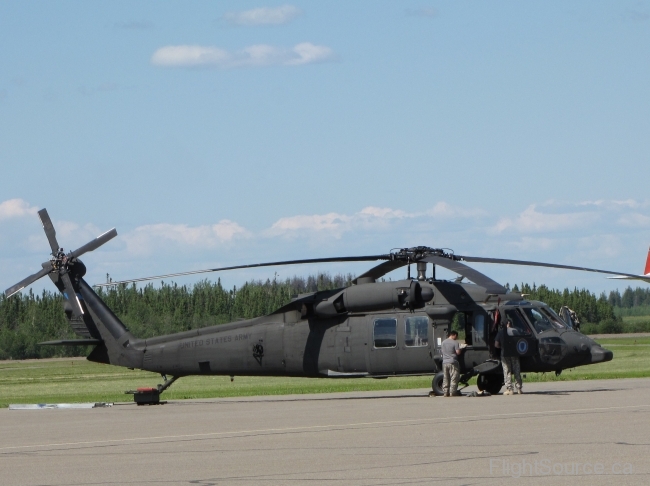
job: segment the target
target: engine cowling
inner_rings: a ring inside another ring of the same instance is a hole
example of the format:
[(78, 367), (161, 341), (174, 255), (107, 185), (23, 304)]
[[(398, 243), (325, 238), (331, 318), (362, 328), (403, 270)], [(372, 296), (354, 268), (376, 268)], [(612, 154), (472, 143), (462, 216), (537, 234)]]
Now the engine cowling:
[(389, 309), (412, 309), (420, 308), (433, 299), (434, 295), (433, 288), (427, 285), (423, 286), (416, 280), (406, 280), (405, 281), (373, 283), (352, 286), (345, 289), (325, 300), (315, 303), (314, 308), (314, 315), (321, 317), (330, 317), (349, 312), (366, 312)]

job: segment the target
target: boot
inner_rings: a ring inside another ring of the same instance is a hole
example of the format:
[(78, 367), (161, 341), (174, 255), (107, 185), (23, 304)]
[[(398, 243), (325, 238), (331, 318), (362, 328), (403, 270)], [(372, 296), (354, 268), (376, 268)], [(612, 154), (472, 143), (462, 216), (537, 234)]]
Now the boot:
[(509, 389), (508, 389), (503, 393), (504, 397), (506, 395), (514, 395), (513, 391)]

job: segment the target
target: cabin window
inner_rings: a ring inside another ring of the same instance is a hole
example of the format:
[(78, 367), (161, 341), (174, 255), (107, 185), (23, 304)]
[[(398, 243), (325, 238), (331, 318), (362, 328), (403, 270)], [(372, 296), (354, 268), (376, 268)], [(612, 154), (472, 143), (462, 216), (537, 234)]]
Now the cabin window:
[(396, 348), (396, 343), (397, 320), (396, 318), (382, 318), (374, 320), (374, 348)]
[(477, 313), (474, 317), (474, 324), (472, 330), (472, 345), (480, 347), (482, 346), (486, 346), (485, 337), (485, 332), (486, 328), (485, 323), (485, 315), (481, 313)]
[(426, 316), (417, 316), (413, 317), (407, 317), (405, 320), (405, 345), (411, 347), (424, 346), (428, 346), (428, 329), (429, 321)]

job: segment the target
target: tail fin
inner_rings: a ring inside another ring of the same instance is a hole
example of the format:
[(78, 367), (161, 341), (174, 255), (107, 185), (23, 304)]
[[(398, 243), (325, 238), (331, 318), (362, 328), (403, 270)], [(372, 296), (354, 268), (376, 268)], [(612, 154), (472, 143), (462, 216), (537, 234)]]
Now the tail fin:
[(79, 283), (79, 289), (84, 307), (89, 311), (84, 314), (84, 319), (87, 323), (87, 327), (95, 329), (98, 336), (102, 341), (91, 353), (88, 357), (89, 360), (133, 368), (142, 368), (143, 352), (139, 345), (141, 341), (135, 338), (120, 320), (81, 277)]
[(644, 274), (644, 275), (649, 276), (650, 276), (650, 247), (649, 249), (645, 267)]
[(117, 233), (114, 228), (106, 232), (73, 251), (66, 254), (59, 245), (53, 224), (46, 209), (42, 209), (38, 213), (52, 251), (50, 259), (42, 264), (42, 269), (4, 291), (5, 295), (9, 297), (47, 274), (64, 297), (64, 310), (75, 333), (84, 339), (78, 340), (49, 341), (41, 344), (56, 345), (96, 344), (97, 345), (88, 357), (89, 360), (134, 368), (142, 366), (143, 354), (142, 341), (135, 339), (124, 325), (82, 278), (86, 272), (86, 266), (77, 258), (98, 248), (115, 237)]

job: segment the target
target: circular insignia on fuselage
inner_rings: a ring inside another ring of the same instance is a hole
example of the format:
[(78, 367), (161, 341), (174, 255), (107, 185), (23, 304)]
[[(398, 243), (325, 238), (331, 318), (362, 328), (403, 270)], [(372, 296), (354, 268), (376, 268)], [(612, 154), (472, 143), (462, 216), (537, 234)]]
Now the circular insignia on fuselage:
[(525, 354), (528, 350), (528, 342), (524, 339), (520, 339), (517, 343), (516, 347), (519, 354)]

